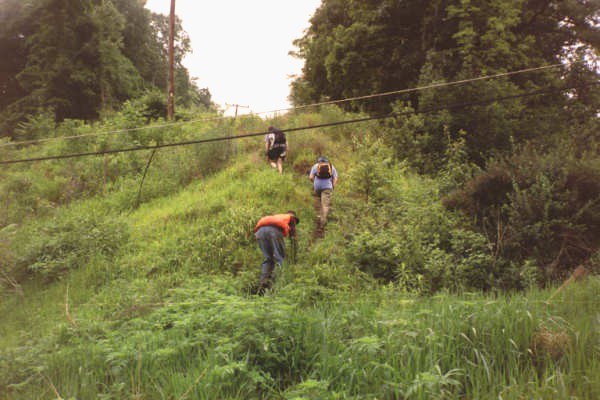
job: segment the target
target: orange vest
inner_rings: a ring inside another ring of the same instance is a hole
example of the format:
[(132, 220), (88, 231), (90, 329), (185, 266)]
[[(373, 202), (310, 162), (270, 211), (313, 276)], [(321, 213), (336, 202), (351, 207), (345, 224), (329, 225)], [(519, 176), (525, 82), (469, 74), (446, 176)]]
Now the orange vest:
[(255, 232), (260, 228), (264, 226), (275, 226), (281, 228), (283, 232), (284, 237), (288, 235), (289, 231), (290, 220), (295, 217), (289, 214), (277, 214), (270, 216), (266, 216), (260, 219), (255, 226), (254, 231)]

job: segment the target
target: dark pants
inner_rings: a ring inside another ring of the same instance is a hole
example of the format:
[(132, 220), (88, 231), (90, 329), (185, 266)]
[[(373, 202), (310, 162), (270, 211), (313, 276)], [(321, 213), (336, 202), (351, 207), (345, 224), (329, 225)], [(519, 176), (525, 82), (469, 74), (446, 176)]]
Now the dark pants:
[(268, 287), (275, 277), (274, 272), (276, 265), (282, 265), (285, 255), (285, 249), (283, 233), (281, 229), (271, 226), (265, 226), (258, 229), (258, 230), (255, 234), (260, 248), (265, 258), (261, 266), (260, 280), (259, 285), (264, 287)]
[(268, 149), (267, 155), (270, 161), (274, 161), (275, 162), (280, 158), (285, 159), (286, 155), (286, 148), (284, 147), (275, 147), (269, 150)]

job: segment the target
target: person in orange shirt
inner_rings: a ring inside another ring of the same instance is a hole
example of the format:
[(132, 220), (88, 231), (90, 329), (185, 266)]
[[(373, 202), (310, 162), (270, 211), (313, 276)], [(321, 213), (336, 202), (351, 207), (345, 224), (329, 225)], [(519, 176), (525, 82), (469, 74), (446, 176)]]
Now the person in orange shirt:
[(286, 213), (266, 216), (258, 221), (254, 229), (255, 234), (260, 250), (265, 258), (261, 266), (261, 270), (259, 282), (256, 292), (259, 294), (263, 294), (265, 290), (271, 287), (275, 277), (275, 268), (277, 265), (281, 266), (285, 257), (285, 248), (284, 237), (296, 238), (296, 226), (300, 221), (293, 210)]

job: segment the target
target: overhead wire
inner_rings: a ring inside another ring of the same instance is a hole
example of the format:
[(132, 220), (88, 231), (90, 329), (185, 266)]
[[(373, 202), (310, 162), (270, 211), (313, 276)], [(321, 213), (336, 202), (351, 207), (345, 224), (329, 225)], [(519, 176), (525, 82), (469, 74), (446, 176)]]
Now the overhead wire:
[[(49, 156), (7, 160), (0, 161), (0, 165), (63, 159), (90, 156), (149, 150), (198, 144), (233, 140), (265, 135), (267, 131), (251, 133), (194, 140), (143, 146), (138, 146), (77, 153)], [(600, 84), (597, 82), (586, 85), (582, 85), (559, 88), (548, 89), (544, 89), (513, 95), (503, 96), (472, 102), (459, 103), (434, 107), (416, 111), (416, 113), (426, 113), (461, 108), (486, 104), (513, 99), (553, 93), (558, 93), (576, 88)], [(283, 131), (290, 132), (322, 128), (389, 118), (395, 117), (411, 113), (412, 111), (407, 112), (393, 112), (386, 114), (325, 123), (293, 128), (284, 128)]]
[[(307, 105), (302, 105), (294, 107), (293, 109), (299, 109), (316, 106), (336, 104), (343, 102), (353, 101), (393, 95), (410, 93), (428, 89), (453, 86), (484, 80), (492, 79), (519, 74), (564, 66), (565, 65), (559, 63), (539, 67), (535, 67), (518, 70), (502, 73), (471, 78), (448, 82), (440, 82), (414, 88), (410, 88), (367, 95), (353, 97), (336, 100), (326, 101), (318, 103), (314, 103)], [(288, 109), (274, 110), (271, 112), (285, 111)]]
[[(422, 86), (372, 94), (314, 103), (286, 108), (258, 112), (240, 116), (270, 114), (298, 110), (326, 105), (338, 104), (347, 102), (416, 92), (429, 89), (461, 85), (473, 82), (492, 79), (555, 68), (564, 67), (562, 63), (558, 63), (537, 67), (528, 68), (490, 75), (487, 75), (448, 82), (440, 82)], [(181, 121), (156, 125), (90, 133), (77, 135), (36, 139), (14, 142), (0, 143), (0, 148), (5, 147), (32, 144), (60, 140), (68, 140), (108, 135), (128, 133), (138, 131), (164, 128), (181, 125), (186, 125), (201, 122), (205, 122), (216, 121), (233, 118), (234, 117), (222, 116), (185, 121)]]

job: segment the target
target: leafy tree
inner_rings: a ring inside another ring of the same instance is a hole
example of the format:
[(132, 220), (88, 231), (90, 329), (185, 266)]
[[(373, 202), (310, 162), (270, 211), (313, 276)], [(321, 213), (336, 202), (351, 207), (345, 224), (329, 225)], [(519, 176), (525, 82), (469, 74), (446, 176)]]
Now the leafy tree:
[[(191, 42), (189, 37), (186, 32), (182, 29), (181, 20), (177, 17), (175, 22), (174, 51), (174, 60), (175, 68), (174, 79), (176, 98), (179, 103), (185, 106), (204, 104), (206, 107), (211, 105), (209, 89), (199, 89), (194, 81), (191, 79), (187, 70), (182, 64), (184, 56), (191, 51)], [(160, 55), (160, 59), (165, 61), (159, 67), (162, 72), (159, 76), (163, 79), (157, 80), (153, 79), (153, 84), (162, 89), (166, 89), (167, 81), (167, 70), (168, 46), (169, 24), (168, 17), (164, 15), (153, 13), (151, 26), (152, 26), (155, 43), (159, 44), (157, 50)]]
[(73, 0), (43, 0), (35, 5), (30, 15), (30, 22), (34, 26), (32, 34), (26, 38), (28, 55), (25, 68), (17, 74), (17, 79), (28, 92), (25, 101), (36, 107), (49, 108), (54, 110), (57, 120), (61, 121), (66, 118), (81, 118), (90, 119), (96, 117), (99, 106), (98, 87), (94, 71), (99, 60), (97, 48), (88, 44), (94, 39), (96, 31), (93, 21), (86, 15), (85, 3)]
[(103, 2), (93, 7), (90, 16), (97, 30), (91, 45), (97, 46), (98, 60), (96, 67), (96, 76), (100, 99), (100, 109), (113, 108), (128, 98), (136, 94), (141, 83), (141, 78), (133, 63), (122, 53), (123, 43), (123, 37), (122, 33), (126, 24), (126, 19), (115, 7), (111, 2)]
[[(24, 1), (8, 0), (0, 5), (0, 49), (11, 56), (0, 61), (0, 127), (2, 136), (16, 135), (15, 127), (29, 115), (51, 109), (57, 122), (70, 118), (90, 120), (97, 119), (101, 112), (118, 108), (124, 101), (140, 95), (143, 89), (166, 88), (167, 64), (167, 17), (152, 13), (144, 7), (144, 3), (136, 0), (52, 0)], [(190, 42), (178, 19), (176, 30), (176, 88), (180, 102), (185, 105), (200, 104), (210, 105), (210, 94), (207, 89), (198, 89), (181, 63), (185, 54), (190, 51)]]
[[(297, 104), (383, 92), (439, 82), (447, 82), (551, 64), (566, 60), (579, 61), (592, 59), (600, 44), (600, 14), (593, 1), (505, 0), (492, 2), (485, 0), (454, 0), (402, 1), (374, 0), (363, 2), (344, 0), (324, 0), (312, 19), (310, 27), (304, 37), (295, 42), (298, 49), (295, 55), (305, 59), (303, 74), (293, 82), (291, 100)], [(562, 111), (585, 90), (581, 85), (597, 82), (598, 74), (595, 66), (582, 63), (570, 66), (561, 76), (558, 69), (534, 72), (439, 89), (425, 90), (403, 98), (417, 111), (444, 105), (481, 102), (483, 103), (427, 117), (424, 129), (431, 135), (424, 158), (441, 159), (445, 151), (446, 131), (455, 139), (464, 130), (469, 158), (481, 164), (495, 151), (508, 152), (514, 142), (543, 139), (550, 134), (562, 132), (571, 124), (570, 117)], [(575, 69), (579, 69), (577, 82), (579, 86), (571, 97), (561, 95), (557, 92), (551, 95), (525, 97), (508, 101), (484, 102), (499, 97), (519, 95), (528, 92), (563, 88)], [(388, 112), (398, 97), (387, 96), (345, 106), (370, 111)], [(588, 107), (580, 118), (594, 118), (597, 107)], [(424, 163), (420, 169), (430, 171), (433, 163)]]
[(31, 1), (7, 0), (0, 4), (0, 50), (4, 55), (9, 53), (10, 57), (0, 57), (0, 136), (6, 136), (27, 113), (33, 113), (36, 109), (22, 99), (28, 93), (17, 78), (17, 74), (24, 69), (27, 61), (27, 38), (31, 35), (32, 29), (28, 16), (32, 5)]
[[(118, 11), (125, 17), (126, 23), (122, 28), (122, 42), (123, 40), (122, 52), (134, 65), (138, 71), (146, 85), (164, 88), (166, 84), (167, 61), (162, 51), (166, 38), (158, 37), (153, 20), (153, 13), (144, 7), (144, 2), (128, 0), (111, 0)], [(177, 26), (176, 29), (181, 29), (181, 26)]]
[[(447, 45), (431, 48), (421, 73), (420, 84), (428, 84), (435, 81), (450, 81), (468, 79), (475, 76), (499, 74), (509, 71), (555, 63), (569, 55), (568, 46), (578, 44), (587, 49), (598, 48), (600, 42), (592, 38), (594, 33), (598, 35), (598, 29), (580, 17), (598, 18), (596, 10), (587, 2), (572, 2), (571, 7), (563, 7), (563, 2), (510, 0), (498, 2), (472, 0), (450, 2), (446, 8), (445, 16), (453, 25), (453, 29), (443, 33), (447, 38), (439, 42)], [(568, 114), (561, 112), (571, 100), (557, 91), (548, 95), (525, 97), (508, 101), (486, 103), (446, 113), (445, 117), (430, 119), (429, 131), (440, 132), (446, 125), (455, 138), (460, 130), (467, 132), (466, 139), (470, 157), (482, 164), (486, 158), (497, 151), (505, 152), (510, 150), (512, 141), (520, 142), (539, 139), (543, 140), (550, 134), (563, 131), (570, 123)], [(557, 89), (565, 86), (564, 77), (556, 69), (523, 74), (448, 88), (441, 90), (423, 92), (419, 99), (419, 107), (426, 108), (447, 104), (474, 103), (484, 100), (536, 91)], [(579, 84), (589, 83), (589, 79), (581, 80)], [(587, 67), (588, 74), (598, 76)], [(575, 21), (571, 24), (562, 23), (569, 20)], [(438, 135), (438, 140), (443, 141), (442, 135)]]
[[(421, 1), (414, 0), (394, 1), (390, 0), (358, 2), (347, 0), (325, 0), (311, 20), (311, 26), (304, 37), (295, 41), (298, 51), (292, 54), (305, 59), (304, 74), (293, 83), (291, 98), (295, 104), (308, 103), (325, 99), (336, 99), (381, 91), (391, 87), (397, 88), (406, 87), (415, 82), (418, 77), (418, 70), (423, 61), (423, 54), (419, 51), (421, 31), (420, 23), (426, 11)], [(366, 109), (386, 108), (384, 103), (375, 102)]]
[(5, 54), (10, 54), (10, 57), (0, 57), (0, 110), (21, 97), (24, 93), (23, 89), (19, 84), (16, 78), (16, 74), (24, 67), (26, 61), (25, 44), (25, 28), (21, 22), (23, 11), (25, 7), (24, 2), (17, 0), (6, 0), (0, 7), (0, 47)]

